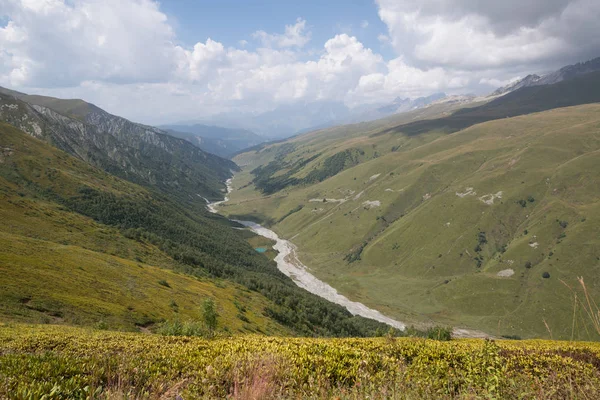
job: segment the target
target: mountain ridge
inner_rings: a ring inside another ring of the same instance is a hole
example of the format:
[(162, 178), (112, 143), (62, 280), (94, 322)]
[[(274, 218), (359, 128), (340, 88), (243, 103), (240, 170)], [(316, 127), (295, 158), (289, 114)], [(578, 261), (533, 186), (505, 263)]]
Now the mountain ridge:
[(173, 136), (187, 140), (203, 150), (221, 157), (228, 158), (234, 154), (242, 150), (259, 144), (265, 141), (266, 139), (248, 130), (225, 128), (212, 125), (195, 124), (191, 125), (162, 125), (158, 127)]
[[(137, 183), (156, 185), (166, 192), (181, 191), (180, 196), (190, 198), (198, 193), (210, 199), (219, 199), (222, 195), (223, 183), (237, 167), (234, 163), (203, 151), (185, 140), (173, 137), (157, 128), (135, 123), (123, 118), (111, 114), (93, 105), (84, 102), (86, 106), (85, 111), (80, 100), (67, 100), (19, 94), (22, 98), (36, 102), (29, 103), (10, 94), (0, 93), (0, 119), (10, 123), (38, 138), (43, 139), (72, 154), (101, 168)], [(77, 114), (70, 116), (65, 115), (71, 104), (78, 104)], [(58, 104), (62, 113), (42, 104)]]

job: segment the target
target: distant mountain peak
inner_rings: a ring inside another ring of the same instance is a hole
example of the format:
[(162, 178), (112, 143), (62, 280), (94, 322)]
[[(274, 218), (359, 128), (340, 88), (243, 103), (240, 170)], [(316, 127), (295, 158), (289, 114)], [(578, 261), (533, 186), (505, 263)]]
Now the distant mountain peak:
[(500, 88), (493, 92), (490, 96), (499, 96), (519, 89), (523, 87), (533, 86), (542, 79), (539, 75), (534, 74), (530, 74), (525, 77), (517, 80), (507, 85)]
[(525, 78), (518, 80), (498, 89), (491, 94), (490, 97), (499, 96), (515, 91), (524, 87), (555, 84), (562, 81), (571, 79), (584, 74), (600, 71), (600, 57), (591, 60), (570, 65), (563, 67), (558, 70), (542, 76), (534, 74), (527, 75)]

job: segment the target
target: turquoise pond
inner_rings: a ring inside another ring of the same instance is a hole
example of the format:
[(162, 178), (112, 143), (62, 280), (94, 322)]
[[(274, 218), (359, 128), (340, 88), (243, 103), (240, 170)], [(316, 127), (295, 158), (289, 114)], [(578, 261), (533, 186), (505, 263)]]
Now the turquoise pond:
[(263, 247), (258, 247), (260, 248), (255, 248), (256, 251), (260, 253), (263, 253), (267, 251), (267, 249)]

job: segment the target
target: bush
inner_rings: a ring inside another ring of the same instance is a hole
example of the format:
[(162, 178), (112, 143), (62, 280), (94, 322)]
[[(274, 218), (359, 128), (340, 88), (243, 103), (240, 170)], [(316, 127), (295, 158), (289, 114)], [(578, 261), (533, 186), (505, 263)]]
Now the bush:
[(206, 332), (203, 328), (202, 324), (196, 321), (190, 321), (182, 322), (178, 320), (172, 321), (166, 321), (159, 326), (156, 333), (166, 336), (194, 336), (203, 337), (207, 336)]
[(208, 298), (203, 301), (202, 307), (202, 317), (207, 329), (212, 332), (216, 329), (218, 321), (218, 315), (215, 303), (212, 299)]
[(170, 284), (165, 280), (159, 280), (158, 283), (159, 284), (166, 287), (170, 288)]
[(428, 329), (426, 333), (426, 338), (430, 339), (442, 341), (450, 341), (452, 338), (452, 328), (440, 326), (435, 326)]
[(550, 274), (548, 272), (544, 272), (542, 275), (542, 277), (546, 279), (550, 278)]
[(522, 338), (520, 336), (516, 335), (501, 335), (502, 338), (510, 340), (522, 340)]
[(528, 260), (525, 264), (525, 267), (528, 269), (532, 268), (532, 263), (529, 261)]

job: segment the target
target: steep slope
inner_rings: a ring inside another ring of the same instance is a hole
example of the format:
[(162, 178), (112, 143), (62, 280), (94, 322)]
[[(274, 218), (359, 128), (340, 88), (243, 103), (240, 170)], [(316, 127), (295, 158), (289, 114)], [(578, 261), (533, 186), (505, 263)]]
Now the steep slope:
[(566, 66), (552, 73), (543, 76), (539, 81), (535, 82), (535, 85), (546, 85), (560, 82), (593, 72), (600, 71), (600, 57), (588, 61), (567, 66)]
[[(232, 215), (246, 215), (271, 224), (271, 228), (298, 245), (300, 258), (319, 277), (349, 297), (403, 320), (434, 321), (480, 329), (496, 335), (548, 336), (547, 325), (555, 338), (589, 338), (584, 315), (573, 311), (572, 293), (561, 281), (571, 285), (579, 275), (584, 277), (593, 296), (600, 294), (600, 162), (600, 105), (592, 104), (478, 124), (450, 135), (437, 130), (419, 134), (384, 128), (336, 136), (313, 145), (317, 132), (236, 157), (245, 170), (234, 178), (235, 189), (228, 204), (221, 209)], [(270, 191), (263, 183), (287, 183)], [(547, 93), (548, 87), (539, 87), (540, 93)]]
[(590, 73), (600, 71), (600, 57), (588, 61), (567, 66), (553, 72), (542, 76), (531, 74), (522, 79), (500, 88), (493, 92), (490, 96), (497, 96), (512, 92), (519, 89), (526, 87), (545, 85), (550, 85)]
[(234, 330), (311, 335), (369, 335), (382, 328), (382, 324), (353, 317), (344, 309), (320, 299), (297, 287), (277, 269), (274, 263), (259, 253), (249, 244), (256, 237), (248, 232), (232, 229), (226, 220), (172, 200), (168, 197), (103, 172), (6, 124), (0, 123), (0, 208), (2, 245), (0, 249), (0, 314), (5, 318), (32, 321), (49, 321), (85, 324), (104, 323), (113, 328), (129, 328), (152, 325), (164, 319), (193, 317), (198, 311), (198, 304), (209, 296), (217, 299), (227, 327)]
[(414, 135), (435, 130), (450, 133), (483, 122), (503, 118), (528, 114), (561, 107), (600, 102), (600, 71), (578, 76), (572, 79), (549, 85), (525, 87), (505, 95), (481, 106), (459, 110), (450, 116), (433, 120), (419, 121), (394, 127), (378, 134), (383, 134), (391, 132), (401, 132), (408, 135)]
[(157, 187), (166, 193), (176, 194), (187, 199), (194, 198), (199, 194), (210, 199), (219, 199), (224, 186), (222, 182), (231, 175), (231, 171), (237, 168), (234, 163), (203, 151), (184, 140), (173, 137), (158, 129), (131, 122), (123, 118), (112, 115), (91, 104), (78, 100), (67, 100), (38, 96), (31, 96), (12, 91), (3, 90), (0, 94), (0, 120), (7, 122), (36, 137), (42, 139), (67, 152), (106, 171), (136, 183)]
[[(102, 326), (107, 328), (132, 329), (151, 326), (166, 319), (199, 319), (201, 302), (207, 298), (215, 299), (221, 316), (220, 327), (237, 332), (270, 332), (274, 334), (288, 334), (292, 331), (264, 316), (264, 309), (273, 306), (264, 296), (248, 292), (246, 288), (220, 279), (198, 278), (176, 272), (184, 267), (153, 243), (129, 238), (120, 230), (74, 212), (71, 200), (84, 187), (120, 196), (142, 199), (151, 196), (144, 189), (101, 172), (5, 124), (0, 124), (0, 239), (2, 243), (0, 250), (0, 318), (20, 321), (64, 323)], [(246, 309), (241, 320), (237, 305), (241, 303)]]
[(165, 125), (160, 127), (173, 136), (187, 140), (207, 152), (218, 155), (222, 157), (229, 157), (241, 150), (257, 145), (265, 141), (261, 136), (257, 135), (250, 131), (242, 129), (232, 129), (206, 125), (196, 124), (192, 125)]

